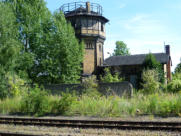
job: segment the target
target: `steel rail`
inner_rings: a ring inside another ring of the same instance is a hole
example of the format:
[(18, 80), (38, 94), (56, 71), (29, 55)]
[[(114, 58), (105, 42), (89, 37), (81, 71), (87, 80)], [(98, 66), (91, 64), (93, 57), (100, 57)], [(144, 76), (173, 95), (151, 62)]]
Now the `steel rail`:
[(54, 119), (36, 118), (23, 118), (5, 117), (0, 117), (0, 124), (6, 124), (25, 125), (29, 125), (48, 126), (64, 127), (81, 128), (95, 128), (102, 129), (106, 128), (111, 129), (118, 129), (137, 130), (154, 130), (158, 131), (162, 130), (167, 131), (177, 131), (181, 132), (181, 122), (156, 122), (146, 121), (142, 122), (138, 121), (113, 121), (95, 120), (70, 120)]
[(4, 132), (0, 132), (0, 136), (43, 136), (41, 135), (36, 135), (32, 134), (18, 133), (14, 133)]

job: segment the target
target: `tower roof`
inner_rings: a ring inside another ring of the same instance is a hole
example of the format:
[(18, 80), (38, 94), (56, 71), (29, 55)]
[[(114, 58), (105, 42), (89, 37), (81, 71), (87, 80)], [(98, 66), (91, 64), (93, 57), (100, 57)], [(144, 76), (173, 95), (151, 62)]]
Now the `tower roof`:
[(103, 13), (102, 6), (96, 3), (82, 2), (75, 2), (73, 3), (68, 3), (61, 6), (60, 9), (64, 14), (66, 18), (74, 16), (92, 16), (101, 18), (106, 22), (110, 21), (109, 20), (103, 16)]

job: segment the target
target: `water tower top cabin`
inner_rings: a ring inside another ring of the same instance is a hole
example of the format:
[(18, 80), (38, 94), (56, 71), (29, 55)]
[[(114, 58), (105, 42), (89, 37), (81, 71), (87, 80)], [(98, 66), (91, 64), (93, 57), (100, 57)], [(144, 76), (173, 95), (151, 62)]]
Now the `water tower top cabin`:
[(83, 76), (87, 76), (91, 75), (95, 73), (98, 66), (102, 66), (103, 64), (104, 59), (103, 48), (104, 42), (106, 38), (105, 31), (105, 25), (109, 20), (103, 16), (103, 12), (102, 8), (99, 4), (87, 2), (73, 2), (75, 3), (70, 3), (62, 5), (60, 9), (64, 14), (67, 21), (71, 22), (71, 23), (75, 30), (76, 37), (81, 41), (83, 40), (85, 44), (85, 52), (83, 64)]

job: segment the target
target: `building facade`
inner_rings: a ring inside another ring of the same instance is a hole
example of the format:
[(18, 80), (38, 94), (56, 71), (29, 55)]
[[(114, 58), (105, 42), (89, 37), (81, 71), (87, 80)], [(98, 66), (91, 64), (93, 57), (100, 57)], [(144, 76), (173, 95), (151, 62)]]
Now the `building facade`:
[(102, 7), (98, 4), (87, 2), (76, 2), (74, 3), (70, 3), (62, 5), (60, 9), (64, 13), (66, 20), (70, 22), (74, 28), (76, 36), (79, 40), (84, 42), (85, 44), (85, 52), (83, 64), (83, 71), (82, 76), (88, 76), (94, 74), (95, 74), (96, 71), (98, 66), (102, 66), (103, 65), (104, 57), (104, 42), (106, 38), (105, 31), (105, 24), (109, 21), (102, 14)]
[[(112, 73), (119, 73), (120, 76), (125, 78), (125, 80), (131, 82), (132, 84), (135, 88), (139, 88), (140, 83), (141, 79), (141, 75), (143, 70), (143, 64), (145, 60), (145, 59), (148, 54), (136, 54), (138, 55), (122, 56), (112, 56), (106, 59), (104, 63), (104, 65), (99, 68), (99, 73), (103, 72), (103, 70), (106, 66), (107, 67), (111, 68)], [(162, 70), (164, 71), (165, 75), (166, 82), (167, 82), (172, 79), (171, 74), (171, 70), (172, 62), (170, 54), (170, 47), (171, 46), (167, 45), (165, 47), (165, 52), (161, 53), (153, 53), (153, 54), (158, 62), (162, 65)]]
[[(147, 54), (142, 54), (126, 56), (112, 56), (108, 58), (104, 61), (104, 42), (106, 38), (105, 27), (105, 25), (109, 20), (103, 16), (102, 12), (102, 7), (98, 4), (87, 2), (73, 2), (75, 3), (70, 3), (62, 5), (60, 9), (64, 14), (67, 21), (71, 23), (75, 30), (75, 34), (77, 38), (78, 38), (81, 43), (82, 40), (85, 44), (85, 53), (84, 55), (82, 77), (85, 77), (90, 76), (93, 74), (97, 75), (99, 78), (99, 75), (104, 73), (103, 71), (105, 67), (110, 67), (113, 73), (117, 72), (128, 81), (132, 83), (135, 88), (137, 88), (138, 87), (141, 76), (142, 71), (143, 69), (142, 65), (145, 59)], [(154, 53), (153, 55), (156, 57), (157, 61), (161, 63), (165, 74), (165, 78), (168, 80), (171, 80), (171, 65), (170, 46), (166, 44), (165, 48), (165, 52), (163, 53)]]

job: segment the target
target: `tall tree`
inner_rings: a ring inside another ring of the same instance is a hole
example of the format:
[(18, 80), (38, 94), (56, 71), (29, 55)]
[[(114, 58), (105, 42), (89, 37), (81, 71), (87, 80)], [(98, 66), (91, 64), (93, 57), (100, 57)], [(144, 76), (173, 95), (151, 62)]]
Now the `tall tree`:
[(16, 66), (16, 62), (19, 54), (20, 48), (20, 44), (18, 41), (17, 34), (18, 36), (18, 30), (16, 24), (16, 18), (9, 4), (1, 1), (0, 4), (0, 44), (0, 98), (3, 98), (7, 96), (8, 94), (8, 90), (9, 86), (7, 82), (8, 78), (8, 73), (14, 73), (14, 69)]
[(42, 83), (73, 83), (77, 82), (80, 78), (81, 70), (81, 64), (83, 60), (83, 43), (79, 43), (75, 36), (74, 30), (71, 25), (72, 24), (67, 24), (67, 23), (64, 16), (61, 12), (55, 12), (52, 19), (53, 19), (53, 24), (52, 31), (49, 31), (49, 37), (48, 41), (45, 37), (44, 41), (48, 44), (39, 50), (39, 53), (41, 53), (37, 56), (41, 56), (41, 60), (37, 66), (36, 64), (35, 71), (40, 75), (35, 79)]
[(129, 49), (128, 49), (126, 44), (122, 41), (117, 41), (116, 44), (116, 49), (114, 51), (113, 56), (117, 56), (122, 55), (123, 56), (130, 55)]
[(21, 55), (19, 60), (21, 60), (18, 67), (17, 66), (17, 71), (25, 71), (28, 73), (28, 77), (35, 82), (40, 83), (65, 83), (76, 82), (80, 78), (81, 64), (83, 56), (83, 44), (79, 44), (75, 36), (74, 31), (70, 24), (67, 24), (63, 14), (59, 13), (55, 13), (53, 16), (47, 8), (44, 0), (6, 0), (6, 2), (11, 3), (15, 13), (17, 22), (19, 29), (19, 39), (23, 45), (23, 50), (21, 51), (22, 55)]

